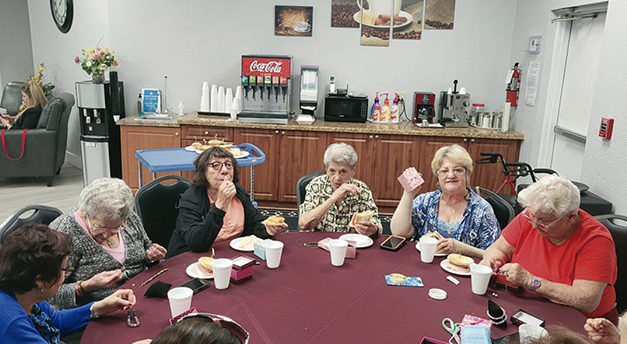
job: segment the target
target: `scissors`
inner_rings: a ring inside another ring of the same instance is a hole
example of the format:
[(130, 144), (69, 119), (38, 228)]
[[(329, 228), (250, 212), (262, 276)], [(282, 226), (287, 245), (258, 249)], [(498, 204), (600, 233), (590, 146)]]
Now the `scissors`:
[(448, 343), (453, 344), (453, 339), (458, 344), (462, 344), (459, 335), (460, 327), (460, 323), (455, 323), (452, 319), (448, 318), (444, 318), (442, 321), (442, 325), (445, 330), (450, 334), (451, 334), (451, 338), (450, 338)]

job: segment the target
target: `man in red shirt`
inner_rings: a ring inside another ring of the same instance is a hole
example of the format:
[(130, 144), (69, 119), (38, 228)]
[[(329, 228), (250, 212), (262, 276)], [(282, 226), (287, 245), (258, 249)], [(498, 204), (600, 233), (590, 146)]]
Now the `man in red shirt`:
[(578, 188), (565, 178), (553, 175), (543, 178), (519, 193), (518, 200), (525, 208), (503, 231), (499, 239), (486, 249), (481, 264), (491, 266), (493, 270), (504, 276), (508, 281), (545, 297), (553, 302), (568, 305), (576, 308), (589, 317), (604, 317), (616, 323), (618, 316), (615, 306), (616, 294), (613, 286), (617, 277), (617, 263), (614, 243), (608, 230), (589, 214), (579, 208), (580, 196)]

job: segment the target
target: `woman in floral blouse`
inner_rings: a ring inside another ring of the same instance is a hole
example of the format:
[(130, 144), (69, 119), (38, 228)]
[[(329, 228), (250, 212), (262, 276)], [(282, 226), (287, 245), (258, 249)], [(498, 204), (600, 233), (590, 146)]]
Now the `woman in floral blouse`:
[[(378, 215), (378, 210), (373, 199), (371, 191), (365, 183), (353, 178), (358, 157), (353, 147), (343, 142), (329, 145), (323, 157), (327, 174), (316, 177), (307, 185), (305, 200), (300, 206), (299, 229), (304, 230), (347, 232), (355, 232), (370, 236), (381, 232), (382, 228)], [(371, 221), (363, 221), (351, 226), (351, 220), (355, 212), (363, 212), (370, 210), (373, 214)]]
[(435, 253), (458, 253), (478, 257), (483, 257), (483, 251), (500, 236), (500, 226), (489, 203), (470, 189), (469, 184), (472, 171), (472, 159), (465, 149), (457, 144), (440, 148), (435, 154), (431, 164), (433, 173), (437, 179), (438, 190), (418, 195), (420, 186), (410, 192), (405, 191), (394, 213), (391, 223), (391, 230), (393, 234), (417, 238), (430, 232), (437, 232), (442, 237), (439, 241)]

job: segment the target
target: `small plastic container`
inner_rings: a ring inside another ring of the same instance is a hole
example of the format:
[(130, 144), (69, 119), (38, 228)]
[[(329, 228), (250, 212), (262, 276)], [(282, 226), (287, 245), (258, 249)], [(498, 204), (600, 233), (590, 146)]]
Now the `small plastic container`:
[(470, 112), (469, 119), (469, 124), (476, 126), (480, 126), (481, 124), (479, 121), (479, 115), (480, 113), (485, 111), (485, 104), (479, 103), (473, 103)]

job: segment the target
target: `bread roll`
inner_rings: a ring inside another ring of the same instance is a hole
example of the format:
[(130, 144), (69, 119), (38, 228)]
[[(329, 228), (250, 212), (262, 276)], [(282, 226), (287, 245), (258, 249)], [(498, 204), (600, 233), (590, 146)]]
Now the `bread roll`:
[(212, 267), (212, 263), (214, 259), (215, 258), (207, 257), (202, 257), (198, 259), (198, 263), (201, 264), (199, 265), (210, 273), (212, 273), (213, 272)]
[(350, 225), (354, 227), (357, 224), (361, 222), (370, 222), (373, 216), (374, 216), (374, 212), (372, 211), (366, 211), (362, 212), (355, 212), (351, 220)]
[(459, 254), (449, 254), (447, 257), (448, 262), (452, 264), (457, 266), (466, 268), (470, 266), (470, 264), (474, 263), (474, 260), (470, 257)]
[(277, 226), (282, 224), (285, 223), (285, 218), (281, 216), (276, 215), (272, 215), (265, 220), (261, 222), (263, 224), (269, 226)]

